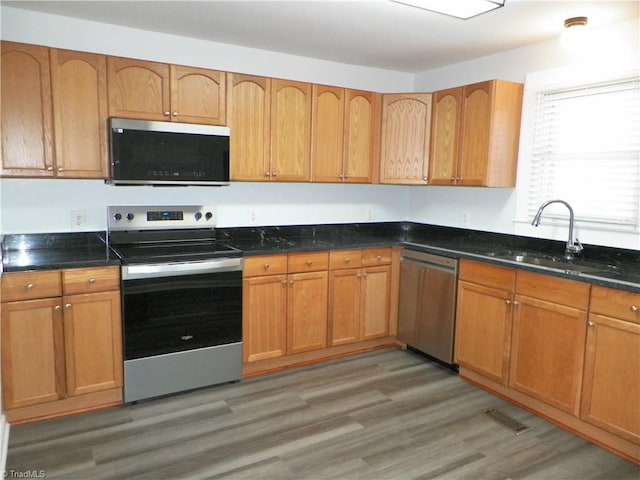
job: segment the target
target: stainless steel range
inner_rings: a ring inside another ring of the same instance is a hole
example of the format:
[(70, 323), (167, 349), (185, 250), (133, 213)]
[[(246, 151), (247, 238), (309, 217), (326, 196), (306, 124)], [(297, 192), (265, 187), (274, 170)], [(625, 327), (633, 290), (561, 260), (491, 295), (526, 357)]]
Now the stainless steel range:
[(124, 354), (124, 401), (129, 402), (241, 379), (242, 369), (242, 252), (217, 242), (215, 238), (216, 211), (214, 206), (109, 206), (108, 211), (108, 243), (122, 261), (123, 332)]

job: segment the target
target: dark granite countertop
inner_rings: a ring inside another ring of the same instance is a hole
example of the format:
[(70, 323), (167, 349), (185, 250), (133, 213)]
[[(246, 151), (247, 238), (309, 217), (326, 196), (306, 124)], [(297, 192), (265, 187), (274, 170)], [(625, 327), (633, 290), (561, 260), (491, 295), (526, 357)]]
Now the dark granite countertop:
[(2, 272), (9, 272), (39, 270), (53, 270), (57, 269), (97, 267), (121, 264), (120, 260), (104, 241), (104, 232), (83, 232), (81, 233), (23, 234), (13, 235), (5, 235), (2, 241), (1, 259), (2, 259)]
[[(566, 242), (520, 236), (405, 222), (269, 227), (252, 227), (217, 229), (217, 240), (243, 250), (244, 256), (343, 249), (372, 248), (397, 245), (454, 258), (466, 258), (593, 284), (640, 293), (640, 251), (607, 247), (586, 245), (582, 255), (571, 262), (559, 262), (551, 263), (551, 259), (562, 259)], [(549, 260), (545, 266), (515, 260), (523, 252), (536, 259)]]
[[(587, 245), (579, 258), (569, 263), (548, 260), (561, 258), (564, 252), (564, 242), (488, 232), (404, 222), (385, 222), (292, 226), (219, 228), (216, 232), (217, 240), (243, 251), (244, 256), (293, 253), (297, 252), (384, 247), (398, 245), (455, 258), (466, 258), (624, 290), (640, 293), (640, 251)], [(6, 235), (2, 242), (2, 265), (5, 272), (114, 265), (119, 265), (119, 259), (106, 245), (104, 232)], [(537, 264), (528, 260), (539, 258), (542, 264)], [(518, 261), (522, 254), (528, 255), (524, 261)]]

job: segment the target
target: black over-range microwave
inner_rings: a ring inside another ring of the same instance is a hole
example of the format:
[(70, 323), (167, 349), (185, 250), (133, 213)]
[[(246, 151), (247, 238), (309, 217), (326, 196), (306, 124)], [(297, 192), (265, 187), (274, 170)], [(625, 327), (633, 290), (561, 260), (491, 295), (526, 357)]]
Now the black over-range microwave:
[(229, 145), (230, 131), (227, 127), (181, 123), (110, 118), (110, 150), (111, 168), (110, 177), (107, 182), (116, 185), (155, 185), (159, 186), (182, 185), (227, 185), (229, 181)]

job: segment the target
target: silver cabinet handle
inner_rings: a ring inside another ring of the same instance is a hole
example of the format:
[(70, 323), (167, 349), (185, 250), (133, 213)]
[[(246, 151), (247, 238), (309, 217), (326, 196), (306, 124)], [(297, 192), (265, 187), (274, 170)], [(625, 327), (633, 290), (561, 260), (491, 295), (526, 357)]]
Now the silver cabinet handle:
[(587, 323), (588, 327), (594, 327), (596, 325), (595, 322), (591, 321), (588, 321)]
[(512, 303), (512, 301), (508, 299), (506, 301), (505, 299), (505, 303), (508, 305), (511, 305)]
[(636, 305), (631, 305), (630, 310), (635, 313), (636, 313), (640, 311), (640, 307)]
[(306, 261), (307, 266), (311, 267), (309, 266), (311, 266), (313, 262), (311, 260), (307, 260), (309, 261)]
[(93, 278), (89, 278), (88, 281), (88, 283), (93, 284), (96, 282), (96, 279), (92, 277)]
[(174, 118), (175, 117), (179, 114), (175, 111), (173, 113)]
[(72, 308), (72, 304), (68, 303), (66, 304), (65, 304), (64, 308), (68, 310)]
[(54, 168), (52, 166), (48, 166), (47, 169), (47, 171), (51, 172), (51, 170), (52, 172)]
[(59, 172), (63, 172), (64, 170), (65, 169), (61, 166), (59, 167), (58, 167), (57, 171)]
[(54, 305), (54, 310), (57, 311), (61, 310), (62, 306), (61, 308), (61, 305), (56, 305), (55, 307)]
[(164, 116), (170, 116), (170, 112), (168, 111), (166, 111), (162, 114), (164, 114)]
[(34, 284), (32, 283), (28, 283), (30, 284), (27, 284), (25, 288), (28, 290), (33, 290), (34, 286)]

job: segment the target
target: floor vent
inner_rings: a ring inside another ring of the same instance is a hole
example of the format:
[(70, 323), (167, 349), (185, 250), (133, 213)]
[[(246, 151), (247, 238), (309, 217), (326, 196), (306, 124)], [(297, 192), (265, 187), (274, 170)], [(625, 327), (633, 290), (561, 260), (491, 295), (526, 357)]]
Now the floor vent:
[(529, 430), (529, 427), (510, 417), (504, 413), (495, 409), (491, 408), (484, 411), (485, 415), (497, 422), (511, 431), (517, 435), (519, 435)]

